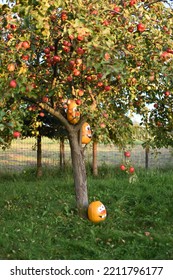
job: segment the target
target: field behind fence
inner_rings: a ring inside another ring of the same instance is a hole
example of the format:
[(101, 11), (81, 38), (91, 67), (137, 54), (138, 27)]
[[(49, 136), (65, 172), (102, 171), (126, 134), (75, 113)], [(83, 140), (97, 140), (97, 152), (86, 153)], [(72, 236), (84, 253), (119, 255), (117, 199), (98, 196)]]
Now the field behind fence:
[[(19, 171), (23, 169), (36, 166), (37, 149), (36, 144), (36, 140), (33, 138), (29, 138), (24, 140), (20, 139), (14, 140), (10, 148), (4, 151), (5, 150), (0, 149), (0, 171), (8, 170), (11, 171)], [(59, 141), (52, 140), (48, 138), (44, 137), (42, 140), (42, 162), (43, 166), (59, 166), (60, 162), (60, 146)], [(109, 165), (116, 166), (122, 163), (124, 157), (123, 155), (123, 151), (121, 151), (114, 145), (110, 145), (98, 144), (98, 165), (106, 164)], [(156, 151), (151, 150), (149, 153), (148, 166), (150, 168), (168, 168), (173, 167), (173, 153), (172, 149), (163, 148)], [(128, 147), (131, 152), (131, 161), (135, 167), (141, 167), (145, 168), (145, 149), (139, 144), (137, 144), (133, 147)], [(71, 164), (70, 148), (68, 142), (66, 142), (65, 147), (65, 160), (66, 164)], [(92, 163), (92, 142), (87, 147), (85, 153), (86, 161)]]

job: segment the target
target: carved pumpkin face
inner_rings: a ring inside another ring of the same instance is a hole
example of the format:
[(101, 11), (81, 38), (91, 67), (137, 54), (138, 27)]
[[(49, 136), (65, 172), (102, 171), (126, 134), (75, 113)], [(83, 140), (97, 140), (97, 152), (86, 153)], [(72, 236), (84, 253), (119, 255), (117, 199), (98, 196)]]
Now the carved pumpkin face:
[(106, 209), (104, 205), (99, 201), (95, 201), (91, 202), (88, 208), (88, 216), (89, 220), (95, 223), (97, 223), (105, 220), (107, 215)]
[(90, 126), (87, 122), (83, 124), (82, 129), (82, 144), (88, 144), (91, 140), (92, 135)]
[(79, 121), (80, 117), (80, 113), (77, 109), (77, 105), (75, 101), (76, 100), (69, 100), (68, 103), (67, 114), (67, 118), (70, 123), (75, 124)]

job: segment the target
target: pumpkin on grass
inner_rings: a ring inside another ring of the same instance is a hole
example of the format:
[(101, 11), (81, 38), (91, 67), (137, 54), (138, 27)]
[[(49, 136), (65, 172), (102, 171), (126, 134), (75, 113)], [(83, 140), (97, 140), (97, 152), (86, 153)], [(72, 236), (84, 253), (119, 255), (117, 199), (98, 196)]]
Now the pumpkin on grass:
[(105, 206), (101, 203), (103, 202), (98, 201), (94, 201), (90, 203), (88, 209), (88, 216), (89, 220), (95, 223), (97, 223), (105, 220), (107, 215), (107, 212)]

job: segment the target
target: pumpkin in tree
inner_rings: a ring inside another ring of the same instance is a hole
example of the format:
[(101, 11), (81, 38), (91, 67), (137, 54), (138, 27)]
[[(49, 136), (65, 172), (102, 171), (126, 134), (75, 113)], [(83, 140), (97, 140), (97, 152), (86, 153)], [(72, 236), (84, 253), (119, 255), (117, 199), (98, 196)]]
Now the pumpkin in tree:
[(90, 125), (86, 122), (85, 122), (82, 127), (82, 144), (88, 144), (91, 140), (92, 135)]
[(80, 118), (80, 113), (78, 109), (77, 110), (77, 105), (75, 100), (68, 100), (67, 114), (67, 118), (70, 123), (74, 124), (78, 123), (78, 122)]

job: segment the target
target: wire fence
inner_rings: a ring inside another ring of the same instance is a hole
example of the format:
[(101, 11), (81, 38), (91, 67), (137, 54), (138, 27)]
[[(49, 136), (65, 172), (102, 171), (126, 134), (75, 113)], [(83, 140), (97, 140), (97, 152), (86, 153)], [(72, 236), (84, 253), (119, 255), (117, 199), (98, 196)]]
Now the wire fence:
[[(37, 160), (37, 146), (35, 138), (28, 138), (23, 140), (19, 139), (13, 141), (11, 146), (9, 149), (5, 150), (0, 149), (0, 171), (6, 171), (4, 170), (15, 171), (20, 171), (23, 169), (32, 167), (36, 166)], [(124, 159), (124, 151), (120, 151), (115, 145), (107, 145), (99, 144), (97, 151), (97, 158), (98, 166), (105, 164), (109, 165), (116, 166), (122, 163)], [(60, 145), (59, 141), (52, 140), (43, 136), (42, 143), (42, 165), (46, 167), (56, 166), (60, 166)], [(162, 148), (162, 149), (153, 151), (151, 150), (148, 155), (148, 168), (173, 168), (173, 152), (171, 148), (170, 149)], [(146, 152), (142, 145), (138, 144), (133, 147), (128, 147), (131, 152), (131, 161), (135, 167), (146, 167)], [(92, 142), (87, 147), (85, 151), (85, 157), (87, 162), (92, 163)], [(71, 164), (71, 160), (70, 149), (67, 141), (65, 144), (65, 164)]]

